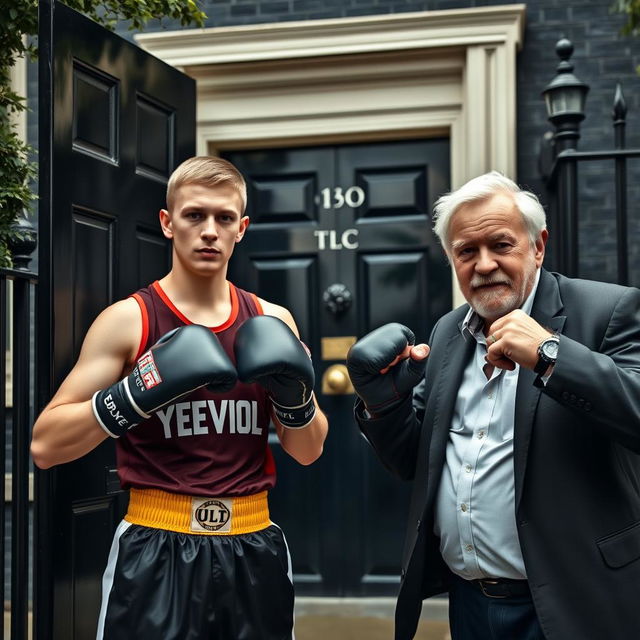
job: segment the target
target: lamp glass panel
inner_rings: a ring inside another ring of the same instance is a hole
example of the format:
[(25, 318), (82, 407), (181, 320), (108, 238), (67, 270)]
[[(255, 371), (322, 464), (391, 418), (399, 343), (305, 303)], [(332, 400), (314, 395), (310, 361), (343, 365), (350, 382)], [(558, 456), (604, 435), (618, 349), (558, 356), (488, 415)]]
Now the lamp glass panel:
[(566, 87), (556, 88), (545, 95), (545, 99), (547, 106), (547, 110), (550, 116), (559, 115), (566, 113), (582, 113), (584, 106), (584, 97), (585, 93), (582, 87)]

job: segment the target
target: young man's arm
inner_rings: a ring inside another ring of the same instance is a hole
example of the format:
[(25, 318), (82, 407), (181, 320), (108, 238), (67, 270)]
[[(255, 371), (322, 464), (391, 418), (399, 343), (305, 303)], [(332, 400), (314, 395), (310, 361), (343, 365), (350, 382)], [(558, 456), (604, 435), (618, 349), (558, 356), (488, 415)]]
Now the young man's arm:
[(141, 313), (137, 302), (131, 297), (110, 306), (97, 317), (87, 333), (77, 362), (34, 424), (31, 445), (31, 454), (36, 466), (44, 469), (79, 458), (92, 450), (109, 436), (95, 418), (91, 404), (93, 394), (119, 380), (132, 365), (138, 349), (142, 333)]
[[(320, 409), (314, 394), (313, 400), (316, 409), (315, 414), (311, 422), (303, 428), (298, 429), (284, 428), (273, 411), (272, 414), (277, 434), (284, 450), (301, 464), (308, 465), (318, 459), (322, 452), (324, 443), (328, 430), (328, 424), (327, 419)], [(274, 316), (285, 322), (294, 334), (299, 338), (299, 333), (292, 315), (286, 308), (260, 299), (261, 305), (265, 314)]]

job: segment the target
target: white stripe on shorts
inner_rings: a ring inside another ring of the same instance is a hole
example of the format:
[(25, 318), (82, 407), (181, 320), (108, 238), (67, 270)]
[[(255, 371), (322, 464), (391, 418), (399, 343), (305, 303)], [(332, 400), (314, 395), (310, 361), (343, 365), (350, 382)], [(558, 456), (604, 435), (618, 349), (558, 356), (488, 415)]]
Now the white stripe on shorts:
[[(288, 544), (283, 530), (277, 524), (272, 522), (272, 524), (280, 530), (281, 532), (287, 553), (288, 567), (287, 574), (290, 581), (293, 586), (292, 562)], [(295, 610), (294, 608), (293, 622), (293, 626), (292, 631), (291, 640), (295, 640), (295, 631), (294, 633), (295, 625)]]
[(132, 524), (122, 519), (115, 532), (108, 559), (107, 565), (104, 572), (102, 582), (102, 597), (101, 608), (98, 620), (98, 624), (96, 640), (103, 640), (104, 634), (104, 628), (108, 602), (113, 583), (115, 571), (119, 550), (119, 542), (121, 537)]

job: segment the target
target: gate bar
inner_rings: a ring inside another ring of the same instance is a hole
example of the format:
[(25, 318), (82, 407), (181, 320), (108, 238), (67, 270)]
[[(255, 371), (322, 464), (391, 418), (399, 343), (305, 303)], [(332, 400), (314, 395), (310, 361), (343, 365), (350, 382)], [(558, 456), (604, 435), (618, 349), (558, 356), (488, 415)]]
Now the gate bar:
[[(616, 213), (617, 264), (618, 278), (618, 284), (628, 285), (629, 281), (628, 258), (628, 246), (626, 237), (627, 227), (627, 179), (626, 156), (615, 158), (615, 179)], [(625, 149), (626, 110), (627, 110), (620, 83), (616, 87), (613, 110), (614, 130), (614, 143), (616, 149)]]
[(13, 354), (13, 413), (12, 444), (12, 512), (11, 527), (12, 531), (11, 606), (11, 640), (27, 640), (28, 635), (29, 573), (29, 466), (30, 412), (29, 406), (31, 359), (30, 337), (31, 283), (34, 275), (26, 270), (13, 280), (13, 329), (14, 333)]
[[(6, 470), (6, 446), (7, 420), (5, 404), (6, 400), (6, 363), (7, 341), (7, 327), (5, 323), (7, 316), (7, 278), (4, 269), (0, 269), (0, 318), (1, 322), (0, 327), (0, 424), (3, 430), (0, 439), (0, 477), (3, 481), (0, 499), (0, 530), (2, 534), (0, 538), (0, 556), (2, 560), (1, 565), (3, 569), (0, 581), (0, 600), (4, 617), (5, 587), (5, 516), (6, 498), (4, 488), (4, 481)], [(3, 619), (1, 638), (5, 639)]]
[(548, 183), (552, 184), (557, 178), (558, 171), (564, 162), (571, 161), (582, 161), (624, 158), (633, 158), (640, 157), (640, 148), (634, 148), (628, 149), (616, 149), (605, 151), (589, 151), (582, 152), (570, 150), (560, 152), (556, 157), (549, 173)]
[(561, 259), (562, 263), (562, 271), (569, 277), (578, 277), (578, 200), (577, 177), (577, 162), (571, 158), (572, 154), (567, 154), (567, 161), (560, 166), (558, 185), (558, 192), (561, 209), (565, 213), (562, 221), (563, 233), (563, 243)]

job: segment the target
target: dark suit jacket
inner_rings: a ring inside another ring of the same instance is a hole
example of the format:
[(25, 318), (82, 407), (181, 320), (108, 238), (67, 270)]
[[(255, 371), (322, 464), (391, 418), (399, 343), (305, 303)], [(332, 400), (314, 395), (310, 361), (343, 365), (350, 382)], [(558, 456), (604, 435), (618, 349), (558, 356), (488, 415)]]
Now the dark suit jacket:
[[(521, 368), (517, 389), (514, 434), (515, 507), (519, 539), (538, 617), (548, 640), (621, 640), (640, 638), (640, 388), (640, 289), (569, 278), (542, 271), (531, 315), (542, 325), (560, 333), (559, 359), (545, 388), (532, 371)], [(459, 326), (469, 308), (466, 304), (441, 318), (432, 331), (425, 381), (419, 386), (414, 409), (410, 399), (390, 415), (366, 421), (356, 405), (359, 425), (385, 465), (396, 474), (414, 482), (403, 559), (402, 579), (396, 610), (396, 640), (407, 640), (415, 635), (423, 598), (447, 591), (449, 573), (440, 556), (439, 541), (433, 533), (434, 502), (444, 463), (448, 432), (462, 374), (476, 343), (462, 337)]]

